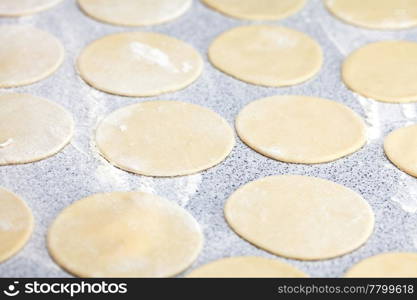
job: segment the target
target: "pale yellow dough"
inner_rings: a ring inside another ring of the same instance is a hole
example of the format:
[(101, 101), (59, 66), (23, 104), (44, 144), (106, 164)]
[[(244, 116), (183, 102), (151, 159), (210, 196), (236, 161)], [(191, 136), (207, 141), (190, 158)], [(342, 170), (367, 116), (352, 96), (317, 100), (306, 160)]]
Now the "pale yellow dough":
[(48, 33), (33, 27), (24, 25), (2, 25), (0, 28), (0, 54), (0, 88), (5, 88), (14, 87), (31, 84), (46, 78), (56, 71), (62, 63), (64, 58), (64, 50), (61, 44), (55, 37)]
[(183, 89), (196, 80), (201, 74), (203, 67), (203, 61), (199, 53), (186, 43), (162, 34), (146, 32), (132, 32), (109, 35), (92, 43), (84, 49), (78, 60), (78, 69), (82, 78), (89, 84), (98, 89), (109, 93), (133, 97), (152, 96)]
[(413, 125), (407, 127), (401, 128), (394, 131), (387, 136), (384, 143), (384, 149), (386, 154), (390, 161), (400, 169), (405, 172), (417, 178), (417, 125)]
[(357, 114), (347, 107), (337, 102), (324, 99), (302, 96), (275, 96), (255, 101), (246, 106), (239, 114), (236, 121), (236, 127), (239, 135), (244, 142), (255, 150), (271, 158), (292, 163), (322, 163), (332, 161), (355, 152), (366, 143), (366, 131), (364, 122)]
[(232, 150), (235, 140), (233, 130), (223, 118), (214, 112), (201, 106), (177, 101), (148, 101), (119, 109), (108, 116), (100, 123), (96, 133), (96, 140), (99, 150), (104, 157), (119, 168), (138, 174), (152, 176), (178, 176), (191, 174), (205, 170), (218, 164), (226, 158)]
[(79, 200), (66, 209), (59, 215), (50, 228), (48, 235), (48, 246), (51, 254), (57, 263), (71, 273), (81, 277), (167, 277), (175, 275), (186, 269), (197, 257), (202, 247), (203, 237), (199, 225), (189, 213), (174, 203), (154, 195), (138, 192), (114, 192), (116, 193), (98, 194)]
[(20, 164), (38, 161), (54, 155), (63, 149), (69, 142), (73, 134), (73, 128), (74, 126), (72, 116), (62, 107), (50, 101), (45, 99), (23, 94), (7, 94), (0, 96), (0, 165)]
[(417, 253), (384, 253), (366, 259), (353, 266), (345, 275), (345, 277), (358, 278), (417, 278)]
[(374, 230), (374, 214), (368, 203), (360, 196), (353, 191), (338, 184), (322, 179), (312, 177), (287, 175), (283, 176), (267, 177), (247, 184), (234, 192), (225, 205), (225, 217), (232, 228), (241, 236), (255, 245), (272, 253), (286, 257), (303, 260), (315, 260), (332, 258), (346, 254), (358, 248), (365, 243)]
[(273, 20), (282, 19), (294, 14), (303, 8), (307, 0), (230, 0), (203, 0), (204, 3), (210, 7), (226, 15), (236, 18), (254, 20)]
[(370, 29), (392, 30), (409, 28), (417, 25), (417, 1), (413, 0), (324, 0), (325, 3), (330, 12), (342, 20), (350, 24)]
[(0, 16), (7, 17), (15, 17), (29, 15), (42, 11), (49, 9), (57, 4), (63, 0), (0, 0)]
[(207, 264), (191, 272), (187, 277), (192, 278), (289, 278), (308, 277), (307, 275), (289, 264), (276, 260), (259, 257), (233, 257), (229, 258), (221, 259)]
[(30, 209), (22, 199), (10, 192), (0, 187), (0, 263), (8, 259), (19, 251), (26, 243), (29, 239), (33, 229), (33, 217)]
[(369, 44), (352, 53), (346, 60), (343, 65), (342, 72), (343, 80), (349, 88), (363, 96), (384, 102), (400, 103), (413, 102), (417, 102), (417, 87), (416, 83), (417, 73), (417, 43), (405, 41), (383, 41)]
[(305, 82), (319, 72), (323, 61), (323, 55), (320, 46), (312, 39), (303, 33), (283, 27), (268, 25), (254, 25), (248, 26), (237, 27), (226, 32), (219, 36), (211, 45), (209, 49), (209, 57), (212, 63), (220, 70), (238, 79), (252, 84), (275, 87), (293, 85)]
[(127, 26), (139, 26), (160, 24), (177, 18), (186, 12), (191, 6), (193, 0), (77, 0), (82, 10), (88, 15), (100, 21), (116, 25)]

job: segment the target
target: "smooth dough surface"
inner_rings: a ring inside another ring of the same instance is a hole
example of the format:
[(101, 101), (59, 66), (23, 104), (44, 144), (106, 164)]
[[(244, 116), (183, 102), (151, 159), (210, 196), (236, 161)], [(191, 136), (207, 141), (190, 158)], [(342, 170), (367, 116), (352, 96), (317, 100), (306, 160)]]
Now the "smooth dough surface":
[(319, 45), (312, 39), (303, 33), (290, 29), (284, 27), (263, 25), (253, 25), (237, 27), (222, 34), (212, 43), (209, 49), (209, 57), (212, 63), (220, 70), (238, 79), (252, 84), (275, 87), (293, 85), (305, 82), (319, 72), (323, 59), (322, 51)]
[(38, 161), (49, 157), (61, 151), (71, 140), (74, 126), (72, 116), (62, 107), (48, 100), (24, 94), (8, 94), (0, 96), (0, 165), (20, 164)]
[(116, 193), (98, 194), (83, 199), (76, 202), (62, 212), (53, 223), (48, 234), (48, 246), (51, 254), (57, 263), (71, 273), (81, 277), (167, 277), (175, 275), (186, 269), (197, 257), (202, 247), (203, 238), (199, 225), (189, 213), (175, 203), (153, 195), (140, 192), (114, 192)]
[(405, 172), (417, 178), (417, 125), (413, 125), (407, 127), (401, 128), (394, 131), (387, 136), (384, 143), (384, 149), (386, 154), (390, 161), (400, 169)]
[(100, 21), (116, 25), (129, 26), (139, 26), (160, 24), (174, 19), (185, 13), (191, 6), (193, 0), (77, 0), (82, 10), (88, 15)]
[(353, 266), (345, 275), (345, 277), (358, 278), (417, 278), (417, 253), (384, 253), (366, 259)]
[(413, 0), (324, 0), (326, 5), (330, 12), (340, 19), (350, 24), (370, 29), (387, 29), (389, 30), (409, 28), (417, 25), (417, 1)]
[(370, 206), (363, 198), (353, 191), (338, 184), (322, 179), (312, 177), (287, 175), (268, 177), (247, 184), (234, 192), (225, 205), (225, 217), (232, 228), (242, 237), (257, 246), (277, 255), (302, 260), (315, 260), (332, 258), (346, 254), (358, 248), (365, 243), (374, 230), (374, 215)]
[(0, 0), (0, 16), (9, 17), (15, 17), (33, 14), (50, 8), (62, 1), (63, 0)]
[(0, 263), (8, 259), (19, 251), (27, 242), (33, 230), (33, 217), (30, 209), (22, 199), (10, 192), (0, 187)]
[(233, 130), (225, 120), (213, 111), (197, 105), (176, 101), (148, 101), (122, 108), (110, 114), (100, 123), (96, 133), (96, 140), (99, 150), (104, 157), (117, 167), (138, 174), (152, 176), (176, 176), (192, 174), (212, 167), (223, 161), (231, 152), (235, 142)]
[(52, 35), (36, 28), (24, 25), (4, 25), (0, 27), (0, 44), (5, 46), (0, 48), (0, 88), (8, 88), (31, 84), (46, 78), (55, 72), (63, 62), (64, 56), (64, 50), (60, 42)]
[(236, 18), (254, 20), (273, 20), (282, 19), (294, 14), (303, 8), (306, 2), (305, 0), (279, 0), (281, 1), (273, 0), (203, 0), (204, 3), (210, 7), (226, 15)]
[(78, 67), (81, 77), (88, 83), (98, 89), (109, 93), (127, 96), (153, 96), (182, 89), (194, 82), (201, 74), (203, 67), (203, 61), (199, 53), (186, 43), (165, 35), (146, 32), (132, 32), (109, 35), (92, 43), (84, 49), (78, 60)]
[(406, 41), (383, 41), (369, 44), (352, 53), (344, 62), (342, 70), (342, 76), (345, 83), (349, 88), (363, 96), (384, 102), (400, 103), (413, 102), (417, 102), (417, 87), (416, 83), (417, 73), (417, 43)]
[(308, 277), (307, 275), (294, 267), (284, 262), (277, 260), (258, 257), (251, 257), (234, 257), (222, 259), (209, 263), (191, 272), (187, 277), (192, 278), (287, 278)]
[(246, 106), (239, 114), (236, 121), (236, 128), (241, 139), (250, 147), (268, 157), (282, 161), (294, 163), (322, 163), (332, 161), (357, 151), (366, 143), (366, 133), (365, 124), (357, 114), (347, 107), (334, 101), (318, 98), (302, 96), (275, 96), (255, 101)]

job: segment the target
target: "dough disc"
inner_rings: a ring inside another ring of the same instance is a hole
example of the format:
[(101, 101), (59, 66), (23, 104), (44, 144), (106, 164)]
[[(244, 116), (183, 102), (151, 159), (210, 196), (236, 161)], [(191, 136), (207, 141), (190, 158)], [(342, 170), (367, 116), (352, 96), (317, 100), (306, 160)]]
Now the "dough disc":
[(342, 71), (343, 79), (347, 86), (356, 92), (366, 97), (385, 102), (401, 103), (417, 101), (417, 87), (416, 83), (417, 73), (417, 43), (405, 41), (382, 41), (384, 42), (371, 43), (356, 51), (347, 58), (343, 66)]
[(55, 72), (63, 62), (64, 56), (64, 50), (61, 44), (55, 37), (44, 31), (29, 26), (15, 25), (4, 25), (0, 27), (0, 44), (8, 46), (0, 48), (0, 88), (5, 88), (14, 87), (31, 84), (46, 78)]
[(322, 51), (320, 47), (315, 41), (305, 34), (285, 27), (262, 25), (252, 25), (239, 27), (229, 30), (218, 37), (212, 44), (209, 49), (209, 57), (212, 63), (220, 70), (238, 79), (252, 84), (275, 87), (294, 85), (304, 82), (313, 77), (320, 70), (323, 59)]
[(217, 165), (227, 157), (233, 148), (235, 142), (233, 130), (225, 120), (217, 114), (208, 109), (192, 104), (175, 101), (149, 101), (125, 107), (114, 112), (105, 118), (98, 127), (96, 135), (97, 145), (102, 155), (113, 164), (122, 169), (138, 174), (152, 176), (176, 176), (192, 174)]
[(48, 246), (51, 254), (57, 263), (73, 274), (82, 277), (167, 277), (175, 275), (186, 269), (197, 257), (202, 247), (203, 238), (199, 225), (189, 213), (174, 203), (162, 198), (149, 194), (138, 192), (119, 192), (115, 193), (99, 194), (88, 197), (76, 202), (61, 213), (51, 226), (48, 236)]
[(330, 12), (340, 19), (353, 25), (371, 29), (403, 29), (415, 26), (417, 25), (417, 2), (414, 0), (334, 0), (325, 0), (326, 5)]
[(204, 3), (210, 7), (226, 15), (242, 19), (257, 20), (273, 20), (282, 19), (294, 14), (303, 8), (306, 2), (305, 0), (279, 0), (281, 1), (273, 0), (203, 0)]
[(225, 207), (225, 217), (232, 228), (242, 237), (252, 243), (274, 254), (296, 259), (307, 260), (329, 259), (349, 253), (364, 244), (372, 233), (374, 225), (374, 217), (372, 209), (363, 198), (351, 190), (333, 182), (313, 177), (299, 176), (277, 176), (265, 178), (246, 184), (235, 192), (229, 199)]
[(23, 200), (12, 193), (0, 187), (0, 263), (8, 259), (22, 249), (28, 240), (33, 230), (33, 217), (30, 209)]
[(72, 136), (74, 126), (72, 116), (62, 107), (50, 101), (40, 98), (23, 94), (9, 94), (0, 96), (0, 165), (20, 164), (38, 161), (49, 157), (59, 152), (68, 144)]
[(365, 259), (354, 266), (346, 273), (345, 277), (362, 278), (372, 277), (373, 278), (417, 278), (417, 253), (384, 253)]
[(400, 169), (405, 172), (412, 176), (417, 177), (417, 155), (416, 157), (417, 149), (417, 125), (414, 125), (402, 128), (401, 128), (394, 131), (386, 137), (384, 144), (384, 149), (386, 154), (390, 161)]
[(82, 10), (88, 15), (100, 21), (116, 25), (127, 26), (132, 26), (153, 25), (163, 23), (174, 19), (185, 13), (190, 7), (193, 0), (110, 0), (77, 0)]
[(92, 43), (84, 49), (78, 60), (78, 69), (83, 79), (97, 89), (114, 94), (136, 97), (153, 96), (182, 89), (189, 85), (199, 77), (203, 68), (203, 61), (199, 53), (186, 43), (161, 34), (145, 32), (132, 32), (109, 35)]
[(361, 148), (366, 143), (366, 132), (364, 123), (357, 114), (347, 107), (336, 102), (324, 99), (301, 96), (276, 96), (258, 100), (251, 103), (244, 108), (237, 117), (236, 126), (239, 135), (244, 142), (255, 150), (271, 158), (292, 163), (320, 163), (332, 161), (352, 153)]
[(0, 16), (7, 17), (15, 17), (33, 14), (42, 11), (49, 9), (57, 4), (63, 0), (0, 0)]
[(192, 278), (282, 278), (289, 277), (287, 278), (307, 277), (307, 275), (289, 264), (276, 260), (259, 257), (230, 257), (232, 258), (221, 259), (203, 266), (188, 274), (187, 277)]

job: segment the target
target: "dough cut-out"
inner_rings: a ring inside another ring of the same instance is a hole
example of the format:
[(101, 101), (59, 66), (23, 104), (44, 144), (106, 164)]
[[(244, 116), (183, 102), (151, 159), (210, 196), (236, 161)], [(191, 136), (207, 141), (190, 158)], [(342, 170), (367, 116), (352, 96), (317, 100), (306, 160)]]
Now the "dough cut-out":
[(4, 45), (0, 49), (0, 88), (6, 88), (15, 87), (32, 84), (48, 77), (56, 71), (62, 63), (64, 59), (64, 50), (61, 44), (55, 37), (48, 33), (39, 29), (25, 25), (2, 25), (0, 28), (0, 45)]
[(417, 1), (413, 0), (330, 0), (325, 0), (325, 3), (329, 11), (337, 17), (347, 23), (358, 26), (370, 29), (390, 30), (403, 29), (417, 26)]
[(417, 43), (406, 41), (384, 41), (369, 44), (353, 52), (345, 61), (343, 65), (342, 72), (343, 81), (349, 88), (365, 97), (371, 98), (379, 101), (396, 103), (417, 102), (417, 87), (416, 83), (417, 73)]
[(8, 259), (20, 251), (29, 239), (33, 229), (33, 217), (30, 209), (23, 200), (14, 194), (0, 187), (0, 263)]
[(176, 101), (148, 101), (121, 108), (110, 114), (100, 123), (96, 133), (96, 142), (101, 154), (114, 165), (122, 169), (138, 174), (150, 176), (178, 176), (191, 174), (208, 169), (222, 162), (230, 153), (235, 143), (234, 133), (232, 128), (221, 116), (210, 110), (197, 105)]
[(72, 137), (74, 125), (72, 115), (62, 107), (50, 101), (45, 99), (24, 94), (8, 94), (0, 96), (0, 165), (23, 164), (38, 161), (54, 155), (63, 149), (70, 141)]
[(170, 277), (183, 271), (196, 259), (202, 247), (203, 239), (202, 233), (198, 224), (188, 212), (174, 203), (154, 195), (138, 192), (116, 192), (104, 194), (98, 194), (79, 200), (64, 210), (53, 223), (48, 234), (48, 246), (52, 256), (58, 264), (71, 273), (81, 277)]
[(225, 207), (225, 216), (230, 226), (242, 237), (257, 246), (277, 255), (302, 260), (310, 260), (329, 259), (346, 254), (362, 246), (372, 234), (374, 226), (374, 214), (368, 203), (359, 195), (353, 191), (341, 185), (319, 178), (303, 176), (289, 175), (268, 177), (246, 184), (235, 192), (228, 200)]
[(0, 16), (7, 17), (16, 17), (34, 14), (48, 9), (56, 5), (63, 0), (0, 0)]
[(203, 61), (199, 53), (191, 46), (179, 40), (162, 34), (146, 32), (129, 32), (110, 35), (95, 41), (85, 48), (78, 59), (78, 69), (81, 76), (86, 82), (98, 89), (109, 93), (126, 96), (137, 97), (153, 96), (182, 89), (194, 82), (201, 74), (203, 67)]
[(234, 28), (222, 34), (214, 40), (209, 49), (209, 58), (216, 68), (238, 79), (248, 83), (264, 86), (277, 87), (299, 84), (308, 80), (318, 73), (321, 67), (323, 60), (323, 56), (322, 51), (318, 43), (305, 34), (288, 28), (278, 26), (266, 25), (253, 25), (249, 26), (243, 26)]
[(198, 268), (187, 275), (188, 278), (289, 278), (308, 277), (307, 275), (294, 267), (284, 262), (277, 260), (258, 257), (251, 257), (233, 257), (222, 259), (209, 263)]
[(193, 0), (77, 0), (82, 10), (88, 15), (99, 21), (122, 26), (140, 26), (153, 25), (167, 22), (177, 18), (186, 12), (191, 6)]
[(290, 163), (306, 163), (310, 164), (327, 162), (335, 160), (350, 154), (360, 149), (366, 142), (366, 130), (364, 122), (354, 111), (339, 103), (325, 99), (302, 96), (275, 96), (255, 101), (246, 106), (239, 114), (236, 121), (236, 126), (239, 136), (245, 143), (256, 151), (271, 158)]
[(226, 15), (240, 19), (259, 20), (275, 20), (282, 19), (294, 14), (303, 8), (306, 3), (306, 0), (233, 0), (202, 0), (206, 5)]

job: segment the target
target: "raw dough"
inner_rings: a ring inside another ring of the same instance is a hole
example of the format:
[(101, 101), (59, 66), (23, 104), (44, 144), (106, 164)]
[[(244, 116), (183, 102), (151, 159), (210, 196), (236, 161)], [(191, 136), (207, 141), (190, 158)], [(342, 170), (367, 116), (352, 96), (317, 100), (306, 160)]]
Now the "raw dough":
[(417, 101), (417, 86), (416, 82), (417, 74), (417, 43), (405, 41), (382, 41), (384, 42), (371, 43), (356, 51), (347, 58), (343, 66), (343, 79), (347, 86), (356, 92), (366, 97), (385, 102), (401, 103)]
[(63, 149), (69, 142), (72, 136), (74, 126), (72, 116), (62, 107), (48, 100), (24, 94), (7, 94), (0, 96), (0, 165), (20, 164), (38, 161), (54, 155)]
[(276, 260), (259, 257), (232, 257), (230, 258), (222, 259), (205, 265), (188, 274), (187, 277), (192, 278), (287, 278), (308, 277), (307, 275), (289, 264)]
[(193, 0), (77, 0), (82, 10), (88, 15), (100, 21), (116, 25), (129, 26), (153, 25), (163, 23), (174, 19), (185, 13), (191, 6)]
[(152, 96), (183, 89), (196, 80), (201, 74), (203, 67), (203, 61), (199, 53), (186, 43), (162, 34), (143, 32), (133, 32), (110, 35), (91, 43), (82, 53), (78, 60), (78, 69), (83, 79), (94, 87), (109, 93), (127, 96)]
[(64, 56), (64, 50), (60, 42), (54, 37), (48, 33), (33, 27), (22, 25), (4, 25), (0, 27), (0, 45), (8, 45), (0, 48), (0, 88), (5, 88), (14, 87), (31, 84), (46, 78), (55, 72), (63, 62)]
[(236, 126), (239, 135), (244, 142), (255, 150), (269, 157), (282, 161), (294, 163), (320, 163), (332, 161), (355, 152), (366, 143), (366, 132), (364, 123), (357, 114), (347, 107), (336, 102), (324, 99), (302, 96), (276, 96), (258, 100), (251, 103), (242, 110), (237, 117)]
[(0, 16), (7, 17), (15, 17), (33, 14), (51, 8), (63, 0), (0, 0)]
[(97, 146), (104, 157), (113, 164), (123, 169), (134, 173), (151, 176), (173, 176), (186, 175), (205, 170), (218, 164), (228, 156), (235, 143), (233, 130), (225, 120), (217, 114), (210, 110), (193, 104), (175, 101), (149, 101), (125, 107), (114, 112), (104, 119), (98, 127), (96, 135)]
[(346, 254), (358, 248), (365, 243), (374, 230), (374, 217), (372, 209), (363, 198), (351, 190), (338, 184), (320, 178), (301, 176), (288, 176), (267, 177), (247, 184), (236, 191), (229, 199), (225, 207), (225, 217), (232, 228), (241, 236), (250, 242), (272, 253), (291, 258), (306, 260), (328, 259)]
[(18, 252), (27, 242), (33, 230), (33, 217), (30, 209), (23, 200), (12, 193), (0, 187), (0, 263), (6, 260)]
[(362, 278), (366, 277), (377, 278), (417, 278), (417, 253), (384, 253), (366, 259), (354, 266), (346, 273), (345, 277), (351, 277)]
[(303, 8), (306, 2), (305, 0), (230, 0), (202, 0), (205, 4), (220, 12), (232, 17), (243, 19), (256, 20), (273, 20), (282, 19), (294, 14)]
[(175, 275), (186, 269), (197, 257), (202, 247), (203, 237), (199, 225), (189, 213), (174, 203), (154, 195), (138, 192), (116, 192), (118, 193), (97, 194), (81, 200), (68, 207), (59, 215), (50, 228), (48, 236), (48, 244), (50, 252), (57, 263), (73, 274), (83, 277), (167, 277)]
[(384, 149), (387, 156), (393, 164), (397, 166), (398, 168), (412, 176), (417, 177), (417, 125), (413, 125), (407, 127), (398, 129), (394, 131), (386, 137), (384, 144)]
[(326, 5), (330, 12), (334, 14), (335, 16), (348, 23), (359, 26), (371, 29), (402, 29), (412, 27), (417, 25), (417, 0), (325, 0)]
[(252, 25), (239, 27), (229, 30), (218, 37), (212, 44), (209, 49), (209, 57), (212, 63), (222, 71), (236, 78), (252, 84), (275, 87), (293, 85), (301, 83), (313, 77), (320, 70), (323, 59), (322, 51), (320, 47), (315, 41), (305, 34), (285, 27), (262, 25)]

